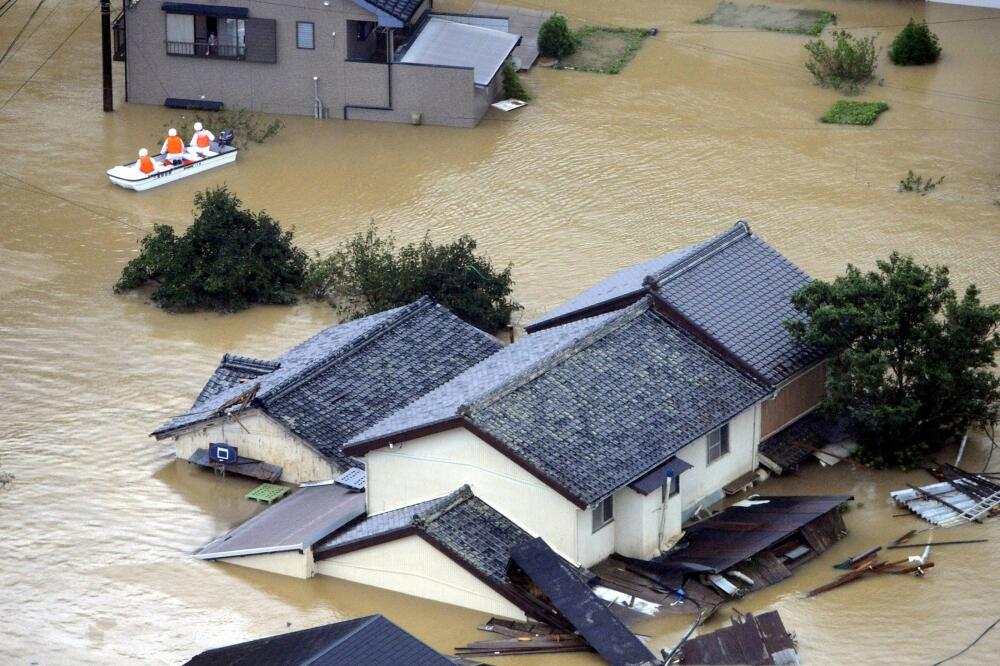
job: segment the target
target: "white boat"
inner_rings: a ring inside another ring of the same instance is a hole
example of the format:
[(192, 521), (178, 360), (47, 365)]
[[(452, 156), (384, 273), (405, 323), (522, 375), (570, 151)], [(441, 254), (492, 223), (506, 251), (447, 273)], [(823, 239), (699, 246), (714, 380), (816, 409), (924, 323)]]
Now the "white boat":
[(137, 191), (144, 191), (233, 162), (237, 159), (238, 149), (230, 144), (232, 137), (231, 131), (220, 132), (219, 140), (211, 142), (209, 150), (196, 152), (188, 146), (185, 151), (182, 164), (175, 166), (167, 161), (165, 155), (152, 156), (155, 168), (153, 173), (147, 174), (140, 172), (138, 165), (138, 160), (108, 169), (107, 174), (112, 183), (121, 187)]

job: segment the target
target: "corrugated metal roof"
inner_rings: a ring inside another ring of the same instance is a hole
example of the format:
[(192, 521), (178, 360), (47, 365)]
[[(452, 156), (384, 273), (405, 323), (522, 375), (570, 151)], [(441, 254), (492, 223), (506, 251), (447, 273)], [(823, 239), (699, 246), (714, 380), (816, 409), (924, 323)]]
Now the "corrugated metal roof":
[(974, 521), (988, 514), (994, 506), (1000, 504), (1000, 492), (994, 493), (991, 497), (980, 499), (962, 491), (962, 486), (971, 483), (962, 479), (958, 479), (950, 482), (946, 481), (921, 487), (919, 491), (911, 488), (891, 492), (890, 496), (899, 504), (907, 508), (929, 522), (944, 527), (951, 527)]
[(473, 67), (475, 85), (488, 86), (519, 41), (519, 36), (497, 30), (434, 18), (430, 18), (400, 59), (401, 63), (451, 66), (452, 67)]

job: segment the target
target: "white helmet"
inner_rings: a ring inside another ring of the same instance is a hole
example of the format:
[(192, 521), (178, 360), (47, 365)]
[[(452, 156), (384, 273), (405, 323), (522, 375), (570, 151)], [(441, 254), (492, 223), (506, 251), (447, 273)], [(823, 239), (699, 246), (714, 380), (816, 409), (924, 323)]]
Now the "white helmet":
[(195, 122), (193, 126), (194, 130), (197, 132), (202, 131), (203, 127), (202, 123), (200, 122)]
[(174, 137), (172, 136), (177, 136), (177, 130), (173, 128), (170, 128), (168, 132), (168, 136)]
[(148, 156), (148, 150), (145, 148), (143, 148), (139, 150), (138, 154), (140, 158)]

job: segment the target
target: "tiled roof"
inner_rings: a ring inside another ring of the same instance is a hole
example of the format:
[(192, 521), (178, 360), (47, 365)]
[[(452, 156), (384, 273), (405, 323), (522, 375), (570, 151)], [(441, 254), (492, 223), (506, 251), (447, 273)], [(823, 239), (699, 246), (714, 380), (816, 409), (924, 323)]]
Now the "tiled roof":
[(791, 304), (789, 296), (810, 280), (808, 276), (750, 230), (749, 225), (742, 221), (709, 241), (665, 255), (616, 273), (527, 326), (530, 331), (573, 317), (574, 312), (584, 316), (605, 302), (639, 296), (644, 287), (653, 290), (677, 311), (769, 382), (775, 385), (822, 357), (820, 351), (797, 344), (784, 329), (783, 321), (801, 317)]
[(473, 494), (467, 485), (447, 496), (374, 516), (319, 544), (315, 549), (316, 559), (335, 556), (339, 551), (363, 545), (367, 542), (379, 542), (396, 533), (420, 532), (442, 550), (461, 561), (494, 587), (503, 587), (509, 584), (507, 565), (511, 549), (515, 546), (529, 541), (534, 538)]
[(770, 391), (718, 357), (662, 317), (644, 301), (621, 312), (574, 351), (557, 360), (549, 368), (472, 406), (467, 418), (499, 440), (544, 476), (559, 482), (569, 494), (589, 506), (652, 470), (688, 443), (723, 424), (766, 396)]
[[(729, 420), (764, 397), (770, 390), (710, 351), (655, 312), (648, 297), (626, 309), (533, 334), (475, 366), (410, 407), (352, 439), (356, 453), (380, 444), (407, 429), (444, 420), (446, 414), (460, 418), (498, 441), (532, 471), (579, 504), (591, 504), (644, 475), (687, 444)], [(491, 383), (480, 379), (494, 373), (501, 376)]]
[[(214, 417), (222, 405), (257, 385), (254, 403), (343, 467), (351, 462), (341, 453), (341, 444), (355, 434), (502, 348), (498, 341), (464, 322), (425, 297), (409, 305), (327, 329), (275, 359), (276, 370), (216, 392), (213, 388), (204, 400), (187, 413), (170, 421), (154, 433), (159, 436)], [(208, 383), (223, 382), (218, 371)]]
[(424, 0), (363, 0), (364, 3), (372, 6), (404, 22), (408, 22), (413, 16), (416, 11), (421, 5)]
[(225, 354), (212, 376), (205, 385), (193, 404), (193, 408), (203, 404), (213, 397), (237, 385), (274, 371), (279, 367), (278, 363), (230, 354)]
[(741, 222), (687, 257), (685, 261), (651, 276), (650, 283), (661, 297), (774, 385), (822, 357), (821, 351), (796, 343), (784, 328), (783, 321), (802, 318), (790, 302), (791, 295), (810, 281), (809, 277), (768, 244), (752, 233), (746, 223)]
[(397, 666), (402, 663), (411, 666), (454, 666), (454, 662), (442, 655), (380, 615), (374, 615), (274, 636), (203, 652), (187, 662), (188, 666), (254, 666), (265, 664), (272, 666), (343, 666), (363, 664), (367, 666)]
[(457, 416), (461, 407), (469, 404), (527, 372), (535, 365), (549, 358), (553, 354), (568, 347), (601, 325), (611, 314), (578, 321), (563, 326), (551, 328), (522, 338), (489, 357), (402, 409), (388, 416), (370, 428), (354, 436), (349, 443), (364, 441), (386, 436)]

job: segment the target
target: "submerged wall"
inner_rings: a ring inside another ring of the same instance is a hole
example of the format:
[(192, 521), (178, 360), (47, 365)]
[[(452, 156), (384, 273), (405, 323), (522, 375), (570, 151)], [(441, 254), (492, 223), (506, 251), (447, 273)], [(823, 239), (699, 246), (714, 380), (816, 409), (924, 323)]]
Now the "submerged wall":
[(282, 575), (305, 579), (310, 577), (314, 574), (312, 555), (312, 551), (307, 549), (306, 551), (289, 551), (228, 558), (222, 558), (217, 561), (253, 569), (265, 571)]

